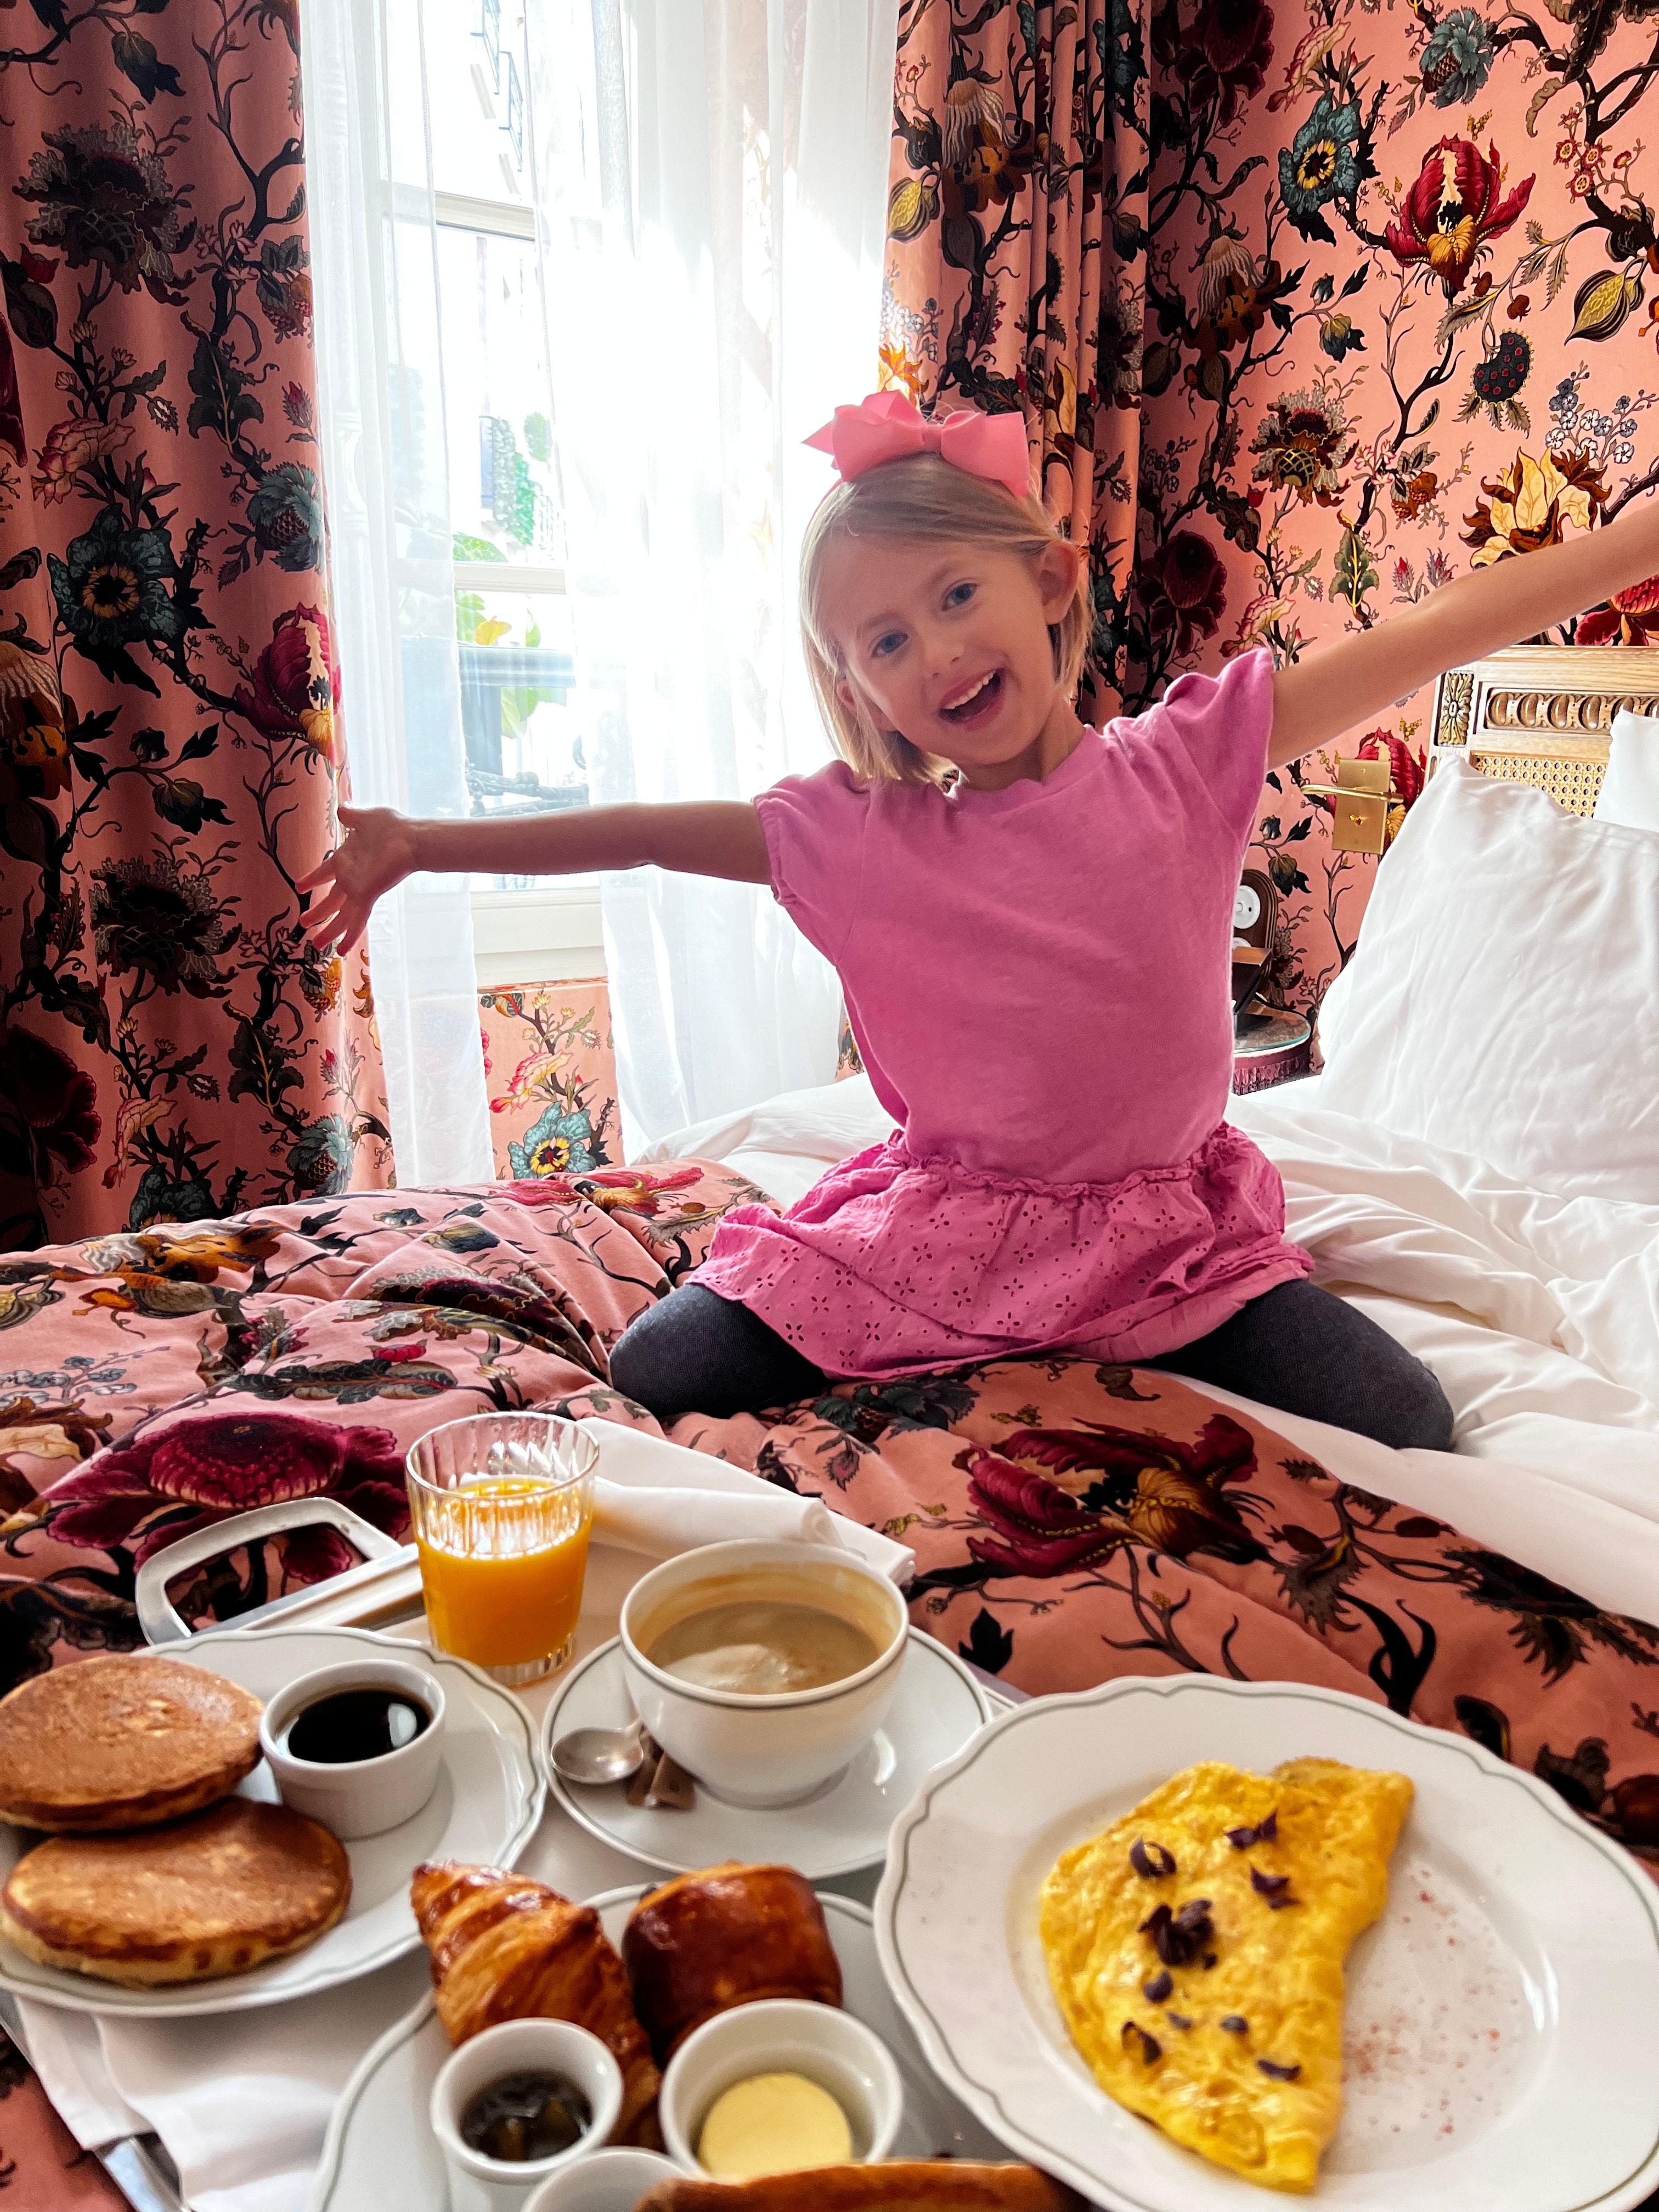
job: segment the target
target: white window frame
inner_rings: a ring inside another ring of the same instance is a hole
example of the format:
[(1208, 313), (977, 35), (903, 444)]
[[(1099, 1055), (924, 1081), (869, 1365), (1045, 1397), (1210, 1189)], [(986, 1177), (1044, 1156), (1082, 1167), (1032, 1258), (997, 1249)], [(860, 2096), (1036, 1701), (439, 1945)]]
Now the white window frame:
[(480, 988), (504, 988), (519, 984), (605, 977), (605, 969), (599, 896), (597, 884), (589, 880), (566, 881), (550, 878), (527, 891), (473, 890), (471, 899), (477, 967)]
[[(473, 890), (471, 896), (477, 980), (480, 989), (605, 976), (599, 890), (592, 879), (548, 879), (526, 891)], [(434, 216), (438, 226), (520, 240), (535, 239), (535, 213), (522, 203), (439, 191), (434, 194)], [(453, 564), (455, 591), (514, 588), (533, 595), (563, 596), (567, 588), (563, 569), (550, 566), (476, 562)]]

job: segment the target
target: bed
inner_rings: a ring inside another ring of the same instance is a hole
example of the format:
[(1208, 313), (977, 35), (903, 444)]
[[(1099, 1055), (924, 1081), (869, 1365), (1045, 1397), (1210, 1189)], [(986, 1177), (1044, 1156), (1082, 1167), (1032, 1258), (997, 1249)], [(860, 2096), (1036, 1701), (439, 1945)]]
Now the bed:
[[(1318, 1279), (1362, 1305), (1439, 1371), (1458, 1417), (1455, 1453), (1398, 1452), (1164, 1374), (1061, 1358), (997, 1363), (884, 1386), (842, 1384), (806, 1404), (725, 1422), (689, 1415), (672, 1434), (902, 1538), (917, 1554), (913, 1619), (1015, 1689), (1077, 1689), (1115, 1674), (1194, 1670), (1334, 1685), (1469, 1735), (1547, 1778), (1578, 1808), (1659, 1869), (1659, 1049), (1650, 1003), (1659, 965), (1659, 836), (1560, 813), (1540, 793), (1571, 763), (1571, 802), (1593, 808), (1615, 705), (1659, 706), (1659, 652), (1500, 659), (1446, 678), (1437, 713), (1435, 775), (1383, 870), (1355, 961), (1327, 1003), (1325, 1072), (1232, 1106), (1283, 1171), (1292, 1233), (1315, 1254)], [(530, 1404), (652, 1426), (609, 1385), (605, 1353), (628, 1321), (697, 1265), (723, 1208), (760, 1194), (787, 1204), (834, 1162), (887, 1133), (867, 1084), (855, 1078), (680, 1132), (630, 1169), (489, 1188), (362, 1194), (222, 1222), (149, 1229), (0, 1261), (0, 1479), (9, 1486), (0, 1575), (0, 1681), (137, 1638), (132, 1580), (149, 1552), (218, 1516), (280, 1497), (337, 1495), (388, 1531), (402, 1528), (401, 1454), (423, 1430), (480, 1406)], [(187, 1618), (222, 1619), (347, 1563), (326, 1530), (201, 1571), (175, 1595)], [(1527, 869), (1547, 891), (1516, 897)]]
[[(1439, 1372), (1454, 1404), (1459, 1456), (1527, 1468), (1598, 1499), (1650, 1525), (1659, 1516), (1659, 1208), (1600, 1192), (1586, 1198), (1575, 1175), (1548, 1193), (1444, 1140), (1355, 1115), (1352, 1084), (1336, 1090), (1317, 1075), (1233, 1100), (1229, 1116), (1270, 1153), (1286, 1181), (1290, 1232), (1316, 1255), (1316, 1279), (1357, 1304)], [(1463, 761), (1479, 775), (1543, 792), (1569, 813), (1592, 817), (1606, 769), (1615, 715), (1659, 716), (1659, 649), (1516, 647), (1442, 678), (1434, 708), (1430, 772)], [(673, 1133), (645, 1157), (692, 1156), (720, 1163), (790, 1204), (830, 1165), (886, 1135), (888, 1124), (866, 1079), (856, 1077)], [(1651, 1606), (1659, 1555), (1642, 1551), (1642, 1571)], [(1523, 854), (1531, 827), (1524, 817), (1517, 829)]]

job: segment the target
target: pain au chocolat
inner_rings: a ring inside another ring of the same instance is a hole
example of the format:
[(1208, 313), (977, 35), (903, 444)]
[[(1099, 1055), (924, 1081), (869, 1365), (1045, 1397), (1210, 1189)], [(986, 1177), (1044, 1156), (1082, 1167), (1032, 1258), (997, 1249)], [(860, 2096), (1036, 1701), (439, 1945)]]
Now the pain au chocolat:
[(660, 2065), (708, 2018), (738, 2005), (781, 1996), (840, 2006), (842, 1997), (842, 1973), (821, 1905), (808, 1880), (791, 1867), (730, 1863), (678, 1876), (641, 1899), (625, 1925), (621, 1948), (640, 2016)]
[(21, 1857), (0, 1893), (0, 1936), (35, 1962), (116, 1983), (141, 1987), (199, 1981), (237, 1973), (305, 1948), (341, 1919), (352, 1886), (347, 1852), (330, 1831), (283, 1806), (234, 1797), (174, 1823), (117, 1836), (56, 1836)]
[(76, 1662), (27, 1680), (0, 1701), (0, 1820), (61, 1834), (139, 1828), (167, 1821), (214, 1803), (232, 1791), (258, 1761), (261, 1700), (239, 1686), (197, 1666), (161, 1657), (113, 1655)]

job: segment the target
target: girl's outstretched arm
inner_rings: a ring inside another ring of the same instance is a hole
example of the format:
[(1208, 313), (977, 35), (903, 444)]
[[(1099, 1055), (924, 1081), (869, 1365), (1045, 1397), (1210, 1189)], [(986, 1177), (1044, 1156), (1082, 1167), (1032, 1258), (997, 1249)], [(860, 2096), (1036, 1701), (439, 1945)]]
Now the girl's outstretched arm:
[(1372, 719), (1444, 672), (1535, 635), (1659, 571), (1659, 496), (1638, 501), (1613, 523), (1553, 547), (1502, 560), (1438, 589), (1423, 601), (1276, 672), (1269, 766), (1276, 768)]
[(456, 820), (415, 820), (387, 809), (339, 808), (343, 842), (297, 887), (315, 895), (303, 924), (313, 942), (346, 951), (362, 937), (374, 902), (410, 874), (419, 872), (528, 875), (580, 874), (654, 865), (669, 871), (759, 883), (769, 880), (768, 856), (757, 810), (746, 800), (614, 805), (547, 814)]

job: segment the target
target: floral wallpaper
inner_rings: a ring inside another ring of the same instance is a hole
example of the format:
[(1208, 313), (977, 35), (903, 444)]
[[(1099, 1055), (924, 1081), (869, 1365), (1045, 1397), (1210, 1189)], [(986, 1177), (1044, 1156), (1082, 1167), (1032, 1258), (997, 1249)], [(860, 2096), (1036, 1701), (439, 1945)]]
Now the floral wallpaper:
[[(1091, 691), (1098, 712), (1148, 703), (1176, 673), (1266, 643), (1282, 661), (1417, 601), (1455, 575), (1597, 526), (1659, 484), (1659, 16), (1651, 0), (1531, 0), (1446, 9), (1431, 0), (902, 0), (896, 83), (882, 378), (923, 402), (1024, 410), (1051, 510), (1090, 544), (1097, 613)], [(1283, 894), (1269, 988), (1282, 1004), (1310, 1011), (1352, 952), (1376, 862), (1331, 850), (1325, 801), (1303, 786), (1334, 781), (1334, 753), (1268, 778), (1255, 855)], [(1421, 787), (1431, 693), (1341, 749), (1390, 759), (1401, 816)], [(1554, 642), (1659, 641), (1659, 578), (1558, 632)]]
[(366, 961), (319, 957), (302, 941), (298, 882), (328, 848), (340, 750), (341, 685), (329, 620), (322, 484), (315, 437), (304, 140), (295, 0), (36, 0), (0, 14), (0, 81), (8, 125), (0, 241), (5, 319), (0, 325), (0, 1244), (14, 1246), (211, 1217), (389, 1182), (392, 1164)]
[(615, 1167), (623, 1161), (608, 988), (602, 978), (480, 990), (479, 1006), (495, 1173), (506, 1182), (524, 1182)]

